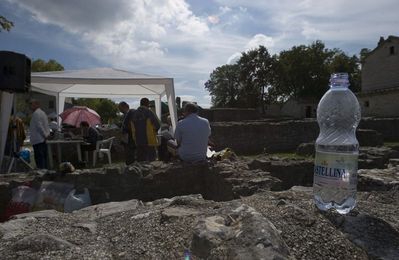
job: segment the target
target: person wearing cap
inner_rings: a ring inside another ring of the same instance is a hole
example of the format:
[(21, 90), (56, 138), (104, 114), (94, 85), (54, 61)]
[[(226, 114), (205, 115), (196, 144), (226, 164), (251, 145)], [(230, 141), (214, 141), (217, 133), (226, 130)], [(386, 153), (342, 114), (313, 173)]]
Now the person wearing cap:
[(160, 123), (156, 115), (149, 109), (150, 103), (149, 98), (142, 98), (140, 101), (140, 107), (134, 112), (133, 117), (133, 121), (135, 136), (137, 157), (137, 161), (154, 161), (156, 158), (156, 148), (159, 144), (158, 143), (157, 132), (160, 127)]
[(33, 147), (34, 153), (34, 157), (36, 164), (37, 168), (44, 169), (48, 168), (47, 159), (48, 153), (47, 149), (46, 140), (50, 134), (49, 124), (47, 116), (44, 111), (40, 107), (40, 103), (36, 100), (30, 100), (30, 107), (33, 112), (32, 115), (29, 128), (30, 132), (30, 141)]

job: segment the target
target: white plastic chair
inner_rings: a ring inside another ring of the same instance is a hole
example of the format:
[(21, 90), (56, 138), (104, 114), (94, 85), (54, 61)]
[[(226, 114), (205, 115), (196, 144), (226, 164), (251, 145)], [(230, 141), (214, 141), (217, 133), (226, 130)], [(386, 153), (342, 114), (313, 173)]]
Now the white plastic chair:
[(97, 141), (96, 146), (96, 150), (93, 151), (93, 167), (95, 166), (97, 159), (97, 155), (101, 156), (102, 154), (106, 154), (108, 158), (108, 163), (110, 164), (112, 163), (111, 158), (111, 148), (115, 137), (110, 137), (110, 138), (103, 140)]

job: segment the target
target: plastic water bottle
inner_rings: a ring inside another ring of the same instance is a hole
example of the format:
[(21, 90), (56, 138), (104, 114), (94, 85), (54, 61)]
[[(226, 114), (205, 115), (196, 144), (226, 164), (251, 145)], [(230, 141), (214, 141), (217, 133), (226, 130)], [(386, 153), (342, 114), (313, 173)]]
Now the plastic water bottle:
[(314, 171), (314, 182), (313, 186), (314, 200), (317, 207), (321, 210), (327, 210), (331, 208), (344, 215), (349, 212), (356, 206), (356, 194), (359, 144), (356, 138), (356, 129), (360, 120), (360, 107), (357, 99), (353, 93), (348, 89), (349, 86), (348, 73), (337, 73), (331, 75), (330, 82), (330, 88), (321, 99), (318, 105), (317, 112), (317, 118), (320, 129), (320, 133), (316, 141), (316, 151)]

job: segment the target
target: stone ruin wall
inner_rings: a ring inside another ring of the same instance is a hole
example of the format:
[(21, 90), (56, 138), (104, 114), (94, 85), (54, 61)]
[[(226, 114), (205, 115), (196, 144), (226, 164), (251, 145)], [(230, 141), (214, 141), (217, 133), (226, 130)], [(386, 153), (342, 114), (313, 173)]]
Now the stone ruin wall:
[[(269, 153), (282, 152), (290, 152), (295, 151), (300, 144), (305, 143), (314, 142), (318, 135), (319, 129), (316, 119), (293, 120), (259, 119), (259, 113), (252, 109), (209, 109), (201, 111), (201, 116), (206, 117), (211, 122), (212, 134), (211, 139), (216, 143), (216, 150), (220, 150), (228, 147), (233, 149), (233, 151), (240, 155), (259, 154), (265, 151)], [(378, 119), (366, 118), (361, 121), (358, 129), (371, 129), (378, 132), (358, 132), (357, 136), (361, 146), (377, 146), (382, 144), (381, 138), (384, 141), (399, 141), (399, 118), (384, 118)], [(112, 151), (112, 161), (124, 161), (124, 150), (119, 140), (121, 135), (119, 129), (115, 129), (101, 132), (105, 138), (112, 136), (116, 136)], [(65, 146), (66, 151), (63, 154), (65, 160), (73, 162), (76, 160), (75, 150), (74, 146)]]
[(259, 154), (265, 151), (269, 153), (274, 152), (294, 151), (299, 144), (311, 142), (316, 139), (318, 132), (318, 127), (315, 122), (307, 121), (289, 121), (280, 123), (272, 122), (215, 122), (211, 124), (212, 132), (212, 139), (216, 144), (218, 149), (222, 149), (226, 147), (232, 148), (237, 154)]
[[(258, 154), (264, 152), (282, 152), (295, 151), (298, 146), (302, 143), (314, 142), (318, 135), (319, 129), (316, 119), (311, 119), (307, 120), (292, 120), (277, 122), (260, 121), (234, 122), (211, 122), (212, 134), (212, 138), (216, 144), (218, 149), (229, 147), (239, 154)], [(361, 121), (358, 129), (369, 129), (374, 131), (358, 132), (357, 136), (361, 146), (373, 146), (383, 144), (377, 139), (381, 139), (381, 133), (383, 141), (399, 141), (399, 118), (394, 118), (376, 119), (366, 118)]]
[(382, 134), (384, 139), (384, 141), (388, 141), (392, 142), (395, 141), (399, 141), (399, 118), (364, 118), (366, 119), (362, 119), (359, 125), (359, 128), (366, 129), (371, 129), (376, 131)]

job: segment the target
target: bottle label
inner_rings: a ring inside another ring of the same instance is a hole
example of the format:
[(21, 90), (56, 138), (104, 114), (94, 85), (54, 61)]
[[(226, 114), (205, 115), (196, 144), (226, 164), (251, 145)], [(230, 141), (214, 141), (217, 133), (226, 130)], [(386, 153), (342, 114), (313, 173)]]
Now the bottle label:
[(350, 154), (334, 153), (320, 152), (316, 152), (314, 170), (314, 185), (325, 187), (339, 188), (345, 190), (351, 190), (356, 189), (357, 181), (358, 158), (358, 154)]

